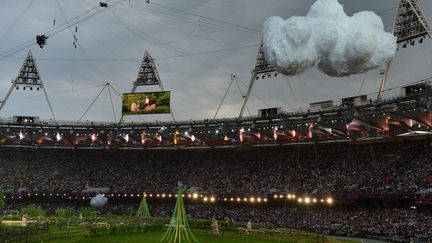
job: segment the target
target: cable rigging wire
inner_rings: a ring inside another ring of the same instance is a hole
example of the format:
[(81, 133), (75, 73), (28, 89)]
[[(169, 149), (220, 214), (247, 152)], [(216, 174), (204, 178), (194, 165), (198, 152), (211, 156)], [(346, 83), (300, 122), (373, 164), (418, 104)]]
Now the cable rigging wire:
[(209, 21), (214, 22), (225, 25), (230, 26), (241, 29), (253, 32), (260, 32), (262, 31), (258, 30), (248, 27), (236, 24), (231, 23), (217, 19), (209, 17), (204, 16), (190, 12), (177, 8), (166, 5), (159, 3), (153, 2), (153, 0), (150, 4), (156, 5), (166, 9), (169, 9), (186, 14), (192, 16), (197, 17), (201, 19), (204, 19)]
[[(96, 9), (100, 7), (99, 5), (95, 7), (94, 7), (75, 17), (70, 20), (69, 23), (66, 22), (60, 25), (56, 26), (52, 29), (44, 33), (43, 35), (47, 36), (47, 38), (55, 35), (71, 27), (72, 26), (77, 25), (83, 22), (105, 10), (107, 8), (103, 8), (95, 12), (92, 12)], [(27, 41), (22, 44), (15, 47), (4, 52), (0, 53), (0, 60), (2, 60), (30, 47), (36, 44), (33, 39), (28, 41)], [(121, 2), (121, 0), (118, 0), (111, 4), (110, 3), (110, 7), (111, 7)]]
[(10, 32), (14, 31), (13, 30), (19, 23), (33, 4), (35, 0), (31, 0), (26, 6), (24, 9), (18, 16), (14, 21), (0, 36), (0, 43)]

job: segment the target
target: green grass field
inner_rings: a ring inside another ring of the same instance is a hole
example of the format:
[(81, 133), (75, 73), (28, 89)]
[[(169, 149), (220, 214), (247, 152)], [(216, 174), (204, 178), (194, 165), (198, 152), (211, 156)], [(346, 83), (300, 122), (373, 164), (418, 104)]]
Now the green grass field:
[[(26, 236), (24, 233), (21, 238), (14, 239), (10, 242), (25, 242), (28, 238), (29, 242), (43, 242), (66, 243), (92, 243), (96, 242), (111, 243), (117, 243), (121, 242), (130, 243), (136, 243), (140, 242), (151, 243), (160, 243), (164, 232), (134, 233), (127, 233), (100, 235), (90, 235), (87, 228), (75, 226), (68, 229), (64, 228), (56, 228), (52, 227), (49, 233), (43, 232)], [(353, 242), (351, 241), (345, 241), (327, 238), (316, 238), (320, 236), (301, 231), (293, 231), (289, 234), (271, 236), (255, 235), (241, 236), (236, 232), (230, 231), (218, 236), (213, 235), (210, 230), (194, 230), (194, 234), (200, 243), (214, 243), (218, 242), (227, 243), (282, 243), (294, 242), (301, 243), (315, 243), (319, 242), (338, 243)]]
[[(197, 231), (195, 234), (196, 238), (202, 243), (215, 243), (219, 242), (228, 243), (274, 243), (278, 242), (283, 243), (293, 242), (304, 243), (309, 243), (317, 242), (317, 239), (297, 237), (268, 237), (246, 236), (241, 237), (237, 234), (232, 232), (226, 233), (222, 236), (214, 236), (210, 234), (210, 231), (206, 232), (202, 231)], [(163, 232), (155, 232), (157, 233), (137, 234), (111, 235), (105, 236), (96, 236), (92, 237), (78, 236), (72, 238), (52, 241), (49, 242), (64, 243), (68, 242), (73, 243), (92, 243), (96, 242), (111, 243), (125, 242), (130, 243), (139, 243), (143, 242), (150, 243), (159, 243), (163, 235)], [(335, 240), (326, 240), (325, 242), (339, 243), (346, 242), (346, 241)]]
[[(12, 226), (0, 227), (0, 242), (28, 242), (85, 243), (95, 242), (118, 243), (118, 242), (133, 243), (143, 242), (148, 243), (159, 243), (163, 237), (168, 219), (153, 219), (143, 224), (136, 221), (136, 218), (128, 216), (109, 216), (105, 217), (100, 217), (94, 222), (91, 217), (80, 221), (76, 218), (69, 219), (52, 217), (45, 220), (48, 224), (42, 227), (42, 224), (32, 223), (27, 227), (18, 226), (20, 221), (16, 220), (18, 225)], [(214, 235), (211, 229), (209, 220), (191, 220), (192, 224), (192, 230), (195, 236), (200, 243), (214, 243), (218, 242), (225, 243), (274, 243), (278, 242), (283, 243), (293, 242), (302, 243), (333, 243), (356, 242), (354, 241), (345, 241), (332, 238), (319, 234), (311, 233), (299, 230), (265, 227), (256, 226), (253, 230), (249, 231), (249, 236), (244, 234), (240, 235), (238, 227), (242, 225), (224, 225), (221, 229), (220, 235)], [(8, 236), (2, 236), (2, 231), (8, 233)]]

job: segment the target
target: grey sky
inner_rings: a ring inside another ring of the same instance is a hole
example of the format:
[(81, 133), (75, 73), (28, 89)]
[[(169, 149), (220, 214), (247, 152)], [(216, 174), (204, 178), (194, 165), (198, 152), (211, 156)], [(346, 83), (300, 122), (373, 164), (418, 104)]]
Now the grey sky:
[[(177, 120), (212, 118), (230, 82), (230, 73), (238, 76), (245, 84), (249, 83), (251, 69), (254, 64), (263, 22), (273, 14), (286, 18), (296, 15), (306, 15), (313, 0), (150, 0), (150, 6), (143, 0), (124, 0), (78, 25), (77, 48), (72, 47), (74, 26), (48, 39), (48, 45), (42, 49), (35, 45), (30, 48), (37, 60), (39, 70), (51, 100), (58, 120), (77, 120), (107, 81), (121, 92), (130, 92), (132, 82), (135, 78), (145, 49), (156, 59), (156, 64), (165, 88), (172, 91), (172, 108)], [(15, 47), (53, 28), (54, 18), (57, 26), (74, 17), (97, 5), (99, 0), (1, 0), (0, 17), (0, 53)], [(292, 95), (284, 77), (259, 79), (253, 91), (270, 106), (282, 106), (286, 111), (308, 106), (309, 102), (341, 98), (356, 95), (364, 75), (353, 76), (348, 78), (330, 78), (315, 70), (309, 70), (301, 76), (290, 78), (297, 100)], [(396, 87), (432, 76), (432, 40), (426, 40), (424, 44), (400, 50), (394, 62), (388, 87)], [(42, 91), (16, 91), (0, 114), (1, 118), (16, 115), (33, 115), (51, 118)], [(391, 31), (398, 0), (340, 0), (349, 15), (362, 10), (376, 11), (382, 17), (387, 30)], [(26, 49), (0, 61), (0, 96), (4, 97), (10, 85), (10, 80), (15, 78), (27, 53)], [(83, 120), (114, 121), (108, 92), (104, 92)], [(238, 117), (242, 101), (238, 86), (233, 84), (218, 117)], [(365, 94), (377, 92), (381, 77), (378, 70), (367, 74), (362, 91)], [(265, 106), (258, 98), (251, 96), (248, 108), (252, 115)], [(419, 0), (426, 17), (432, 21), (432, 2), (428, 0)], [(229, 25), (190, 15), (169, 7), (234, 24)], [(171, 115), (153, 116), (142, 117), (146, 120), (171, 120)], [(121, 108), (121, 99), (113, 93), (117, 119)], [(137, 91), (155, 91), (157, 87), (148, 87)], [(136, 117), (130, 117), (126, 121), (141, 121)], [(245, 92), (247, 88), (240, 83), (241, 89)], [(201, 55), (186, 55), (209, 52)], [(214, 51), (224, 49), (229, 51)], [(233, 25), (248, 27), (241, 28)]]

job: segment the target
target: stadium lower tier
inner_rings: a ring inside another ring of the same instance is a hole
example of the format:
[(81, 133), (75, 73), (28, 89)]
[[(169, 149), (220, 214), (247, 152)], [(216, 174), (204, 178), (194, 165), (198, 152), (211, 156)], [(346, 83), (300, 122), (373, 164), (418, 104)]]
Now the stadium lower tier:
[(431, 141), (428, 137), (417, 140), (404, 140), (389, 142), (375, 142), (324, 144), (267, 147), (251, 147), (212, 149), (128, 150), (47, 149), (41, 148), (0, 148), (0, 187), (8, 193), (80, 193), (84, 191), (103, 189), (106, 193), (135, 192), (172, 193), (180, 180), (189, 190), (208, 195), (266, 195), (281, 194), (286, 195), (290, 193), (298, 195), (332, 195), (340, 193), (374, 193), (379, 195), (397, 193), (428, 195), (432, 190), (432, 152)]
[[(214, 218), (220, 221), (240, 223), (246, 227), (246, 222), (252, 221), (252, 228), (257, 229), (264, 225), (278, 227), (299, 229), (332, 235), (345, 236), (361, 238), (380, 238), (384, 240), (404, 242), (414, 239), (418, 242), (427, 242), (432, 239), (432, 213), (431, 209), (401, 208), (365, 207), (293, 207), (281, 205), (243, 205), (213, 204), (199, 204), (190, 202), (185, 204), (188, 217), (192, 219), (204, 219), (208, 220)], [(128, 203), (110, 202), (98, 212), (106, 215), (117, 214), (135, 215), (139, 203), (139, 199), (134, 203)], [(70, 206), (76, 213), (88, 211), (88, 202), (79, 204), (69, 202), (41, 203), (35, 204), (44, 209), (48, 215), (55, 215), (57, 210)], [(161, 217), (166, 218), (171, 217), (174, 206), (174, 201), (169, 203), (150, 201), (148, 205), (152, 217)], [(13, 210), (19, 210), (31, 203), (15, 202), (6, 204), (5, 211), (9, 213)]]

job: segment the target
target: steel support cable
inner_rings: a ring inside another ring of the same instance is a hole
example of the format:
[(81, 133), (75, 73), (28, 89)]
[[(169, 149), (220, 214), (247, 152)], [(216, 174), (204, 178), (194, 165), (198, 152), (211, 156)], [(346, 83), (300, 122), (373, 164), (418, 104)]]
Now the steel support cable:
[(286, 82), (288, 86), (290, 91), (294, 98), (299, 108), (300, 110), (301, 108), (300, 101), (297, 96), (293, 88), (289, 79), (287, 78), (289, 77), (285, 77), (285, 79), (284, 79)]
[[(110, 86), (118, 96), (122, 99), (122, 94), (114, 87), (110, 84)], [(140, 115), (138, 115), (139, 118), (144, 122), (145, 122), (144, 118)], [(120, 122), (122, 122), (123, 114), (120, 119)]]
[(360, 94), (363, 89), (364, 84), (368, 74), (368, 73), (367, 71), (364, 75), (364, 76), (361, 83), (358, 91), (357, 94), (360, 95)]
[(151, 2), (151, 4), (159, 6), (163, 8), (169, 9), (183, 13), (189, 15), (210, 21), (234, 27), (241, 29), (246, 30), (253, 32), (259, 32), (261, 31), (252, 28), (236, 24), (231, 23), (217, 19), (209, 17), (204, 16), (190, 12), (177, 8), (162, 4), (161, 3)]
[[(245, 98), (245, 96), (242, 90), (241, 89), (240, 85), (239, 84), (239, 79), (235, 77), (234, 79), (235, 79), (237, 87), (242, 97), (242, 102)], [(245, 106), (247, 112), (248, 112), (249, 117), (250, 115), (251, 114), (249, 109), (247, 105), (246, 104), (246, 108)]]
[[(91, 12), (95, 9), (99, 7), (100, 6), (97, 6), (71, 19), (69, 23), (73, 22), (71, 23), (73, 24), (64, 23), (44, 33), (44, 35), (48, 35), (48, 37), (54, 36), (55, 35), (69, 28), (74, 25), (76, 25), (84, 21), (105, 10), (106, 9), (102, 9), (96, 12), (86, 16), (82, 19), (81, 17)], [(30, 47), (36, 44), (33, 40), (29, 40), (18, 46), (8, 50), (0, 54), (0, 60), (4, 60), (3, 59), (21, 51)], [(118, 0), (114, 4), (110, 5), (112, 6), (120, 2), (120, 0)]]
[[(231, 32), (233, 31), (237, 31), (237, 34), (240, 30), (243, 34), (256, 34), (261, 33), (255, 30), (253, 31), (235, 28), (227, 28), (230, 26), (218, 24), (213, 22), (209, 22), (204, 19), (197, 19), (184, 16), (176, 15), (171, 13), (158, 10), (150, 8), (146, 8), (144, 9), (140, 9), (140, 10), (151, 13), (156, 15), (169, 17), (170, 18), (183, 20), (183, 22), (188, 23), (196, 24), (198, 22), (208, 25), (211, 25), (222, 30), (234, 33), (236, 32)], [(228, 30), (232, 30), (232, 31), (228, 31)]]
[(102, 93), (104, 91), (108, 84), (106, 84), (100, 91), (93, 101), (92, 101), (83, 114), (79, 119), (78, 121), (81, 121), (82, 119), (90, 109), (97, 100)]
[[(268, 108), (271, 107), (257, 94), (252, 89), (251, 94), (252, 94), (258, 99)], [(239, 81), (240, 82), (247, 88), (248, 86), (243, 82), (245, 81), (243, 81), (237, 77), (236, 77)]]
[(34, 2), (36, 0), (31, 0), (24, 9), (18, 16), (15, 20), (0, 36), (0, 42), (2, 41), (4, 37), (14, 29), (22, 19), (23, 17), (27, 12), (30, 8)]
[(110, 100), (112, 108), (114, 121), (115, 122), (117, 121), (116, 117), (116, 113), (115, 112), (113, 100), (111, 92), (111, 86), (112, 85), (108, 84), (108, 88)]
[(232, 85), (234, 81), (234, 77), (232, 77), (229, 85), (219, 105), (213, 118), (214, 119), (216, 119), (218, 113), (220, 109), (221, 108), (224, 101), (228, 93), (231, 88)]

